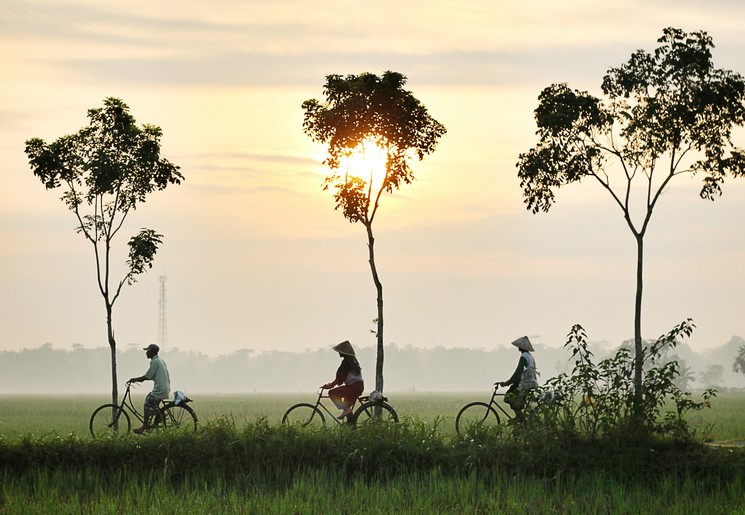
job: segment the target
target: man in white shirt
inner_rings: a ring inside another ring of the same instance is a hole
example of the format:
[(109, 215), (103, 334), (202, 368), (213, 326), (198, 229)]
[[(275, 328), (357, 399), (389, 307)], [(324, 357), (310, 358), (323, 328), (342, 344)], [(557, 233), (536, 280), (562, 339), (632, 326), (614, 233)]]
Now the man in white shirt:
[(140, 382), (147, 380), (154, 380), (153, 390), (147, 396), (144, 403), (144, 422), (142, 427), (134, 430), (135, 433), (142, 434), (150, 429), (150, 420), (158, 414), (159, 405), (161, 401), (168, 398), (170, 393), (170, 379), (168, 370), (165, 362), (158, 356), (159, 348), (157, 344), (151, 344), (144, 348), (147, 358), (150, 359), (150, 365), (148, 371), (142, 376), (131, 378), (127, 383)]

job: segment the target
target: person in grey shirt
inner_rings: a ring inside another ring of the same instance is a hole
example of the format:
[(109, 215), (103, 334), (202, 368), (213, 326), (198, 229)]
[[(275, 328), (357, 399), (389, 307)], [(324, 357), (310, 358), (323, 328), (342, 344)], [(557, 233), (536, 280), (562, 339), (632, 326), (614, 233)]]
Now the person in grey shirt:
[(523, 412), (525, 405), (528, 391), (538, 386), (536, 363), (532, 353), (534, 350), (532, 344), (527, 336), (523, 336), (512, 342), (513, 346), (517, 347), (521, 354), (519, 359), (517, 368), (511, 377), (506, 381), (495, 383), (495, 385), (506, 386), (510, 387), (505, 394), (504, 401), (511, 406), (516, 415), (517, 420), (522, 420)]
[(168, 369), (166, 363), (158, 355), (160, 348), (155, 344), (151, 344), (144, 348), (147, 358), (150, 359), (150, 365), (148, 370), (144, 375), (129, 379), (128, 383), (143, 382), (141, 381), (150, 380), (154, 381), (153, 389), (147, 396), (144, 402), (144, 422), (142, 426), (133, 431), (138, 434), (142, 434), (150, 429), (150, 420), (157, 414), (159, 407), (161, 401), (168, 398), (170, 393), (170, 379)]

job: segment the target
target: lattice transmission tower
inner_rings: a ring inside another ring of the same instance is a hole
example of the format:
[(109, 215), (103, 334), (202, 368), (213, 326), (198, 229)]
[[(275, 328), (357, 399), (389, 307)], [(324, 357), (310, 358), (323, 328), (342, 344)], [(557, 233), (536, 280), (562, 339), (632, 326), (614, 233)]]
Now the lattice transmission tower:
[(167, 303), (166, 298), (166, 282), (167, 278), (164, 274), (158, 277), (160, 284), (159, 312), (158, 331), (158, 338), (157, 342), (161, 350), (165, 348), (168, 339), (167, 334), (167, 330), (166, 307)]

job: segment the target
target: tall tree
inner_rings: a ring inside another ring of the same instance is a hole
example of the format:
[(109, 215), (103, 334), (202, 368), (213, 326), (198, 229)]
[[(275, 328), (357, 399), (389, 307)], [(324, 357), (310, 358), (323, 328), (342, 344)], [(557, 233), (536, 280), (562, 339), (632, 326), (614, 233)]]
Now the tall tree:
[(26, 152), (33, 172), (48, 189), (64, 188), (61, 199), (77, 218), (76, 232), (81, 234), (91, 243), (95, 257), (98, 287), (105, 304), (107, 327), (107, 340), (110, 347), (112, 382), (112, 402), (116, 405), (118, 401), (116, 350), (112, 316), (113, 307), (125, 284), (134, 284), (139, 275), (150, 269), (163, 236), (150, 229), (143, 228), (128, 241), (128, 255), (126, 272), (121, 280), (113, 285), (111, 260), (112, 242), (121, 229), (129, 213), (146, 200), (147, 195), (156, 190), (162, 190), (170, 184), (179, 184), (183, 178), (178, 167), (160, 156), (161, 129), (153, 125), (138, 127), (126, 104), (118, 98), (105, 98), (103, 107), (88, 110), (89, 125), (75, 134), (62, 136), (50, 144), (36, 137), (26, 141)]
[[(387, 70), (381, 77), (371, 73), (356, 75), (328, 75), (323, 89), (326, 100), (322, 103), (315, 99), (306, 100), (302, 105), (304, 112), (303, 130), (311, 139), (327, 146), (328, 156), (324, 162), (330, 170), (324, 182), (324, 189), (334, 189), (335, 209), (341, 209), (346, 219), (353, 223), (359, 222), (365, 227), (368, 243), (369, 264), (377, 293), (377, 316), (375, 333), (377, 338), (376, 389), (383, 392), (384, 336), (383, 289), (375, 262), (373, 224), (383, 192), (391, 193), (414, 180), (414, 173), (409, 163), (414, 158), (420, 160), (435, 150), (437, 142), (446, 132), (445, 127), (429, 115), (427, 109), (405, 88), (406, 76)], [(361, 173), (350, 164), (356, 159), (367, 159), (365, 172)], [(375, 170), (376, 153), (381, 157), (381, 172)]]
[(636, 242), (637, 255), (634, 327), (635, 359), (634, 376), (636, 407), (642, 399), (642, 306), (644, 239), (654, 209), (672, 179), (681, 174), (702, 175), (701, 198), (713, 200), (721, 194), (721, 185), (727, 175), (742, 176), (745, 171), (745, 154), (732, 146), (731, 135), (733, 127), (743, 125), (745, 114), (745, 83), (741, 75), (727, 70), (714, 68), (711, 55), (712, 39), (704, 32), (686, 33), (676, 28), (666, 28), (653, 55), (638, 49), (624, 65), (609, 70), (602, 83), (603, 100), (582, 91), (572, 90), (565, 84), (553, 84), (542, 91), (535, 114), (539, 142), (535, 147), (520, 155), (517, 166), (527, 208), (533, 212), (548, 211), (554, 202), (554, 191), (565, 185), (589, 178), (598, 183), (619, 208)]

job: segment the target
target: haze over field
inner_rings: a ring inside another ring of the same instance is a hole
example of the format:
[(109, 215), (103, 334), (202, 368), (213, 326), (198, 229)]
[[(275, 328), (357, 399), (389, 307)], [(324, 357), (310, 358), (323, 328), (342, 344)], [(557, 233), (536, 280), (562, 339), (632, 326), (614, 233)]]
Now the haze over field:
[[(618, 209), (594, 183), (561, 189), (549, 214), (532, 215), (524, 208), (515, 168), (517, 155), (535, 144), (533, 113), (541, 89), (557, 81), (599, 95), (604, 71), (625, 62), (635, 49), (653, 50), (664, 26), (707, 31), (715, 42), (714, 65), (745, 74), (744, 3), (736, 1), (526, 2), (348, 2), (198, 1), (109, 3), (0, 0), (0, 65), (4, 71), (0, 101), (0, 351), (34, 348), (49, 342), (58, 348), (106, 346), (105, 312), (96, 287), (92, 249), (74, 230), (75, 218), (59, 201), (60, 191), (47, 191), (30, 172), (23, 143), (32, 136), (52, 140), (86, 125), (86, 111), (113, 95), (127, 102), (138, 122), (163, 127), (163, 156), (181, 166), (186, 182), (149, 198), (128, 220), (120, 245), (144, 225), (165, 235), (153, 269), (125, 291), (115, 307), (115, 333), (123, 350), (127, 343), (156, 341), (158, 327), (159, 275), (166, 275), (168, 346), (217, 358), (241, 349), (292, 352), (326, 348), (346, 338), (359, 347), (371, 346), (376, 294), (370, 277), (364, 231), (335, 212), (330, 194), (321, 190), (323, 151), (302, 134), (302, 100), (321, 97), (325, 75), (395, 70), (409, 77), (408, 88), (448, 130), (436, 152), (413, 167), (418, 180), (384, 200), (376, 224), (376, 259), (385, 291), (386, 343), (429, 349), (437, 347), (495, 350), (526, 333), (543, 348), (560, 347), (573, 323), (583, 324), (590, 340), (617, 345), (633, 336), (634, 243)], [(673, 182), (656, 210), (646, 242), (643, 336), (652, 340), (689, 316), (697, 325), (689, 346), (702, 354), (745, 333), (745, 230), (745, 181), (727, 181), (723, 196), (714, 203), (698, 200), (699, 181), (684, 176)], [(745, 133), (738, 131), (734, 142), (745, 147)]]
[[(338, 355), (328, 349), (307, 350), (296, 352), (278, 351), (258, 352), (252, 349), (242, 349), (226, 354), (210, 356), (203, 353), (171, 348), (160, 353), (169, 366), (173, 390), (183, 390), (189, 393), (247, 393), (297, 392), (312, 397), (318, 386), (332, 379), (339, 363)], [(507, 380), (515, 370), (519, 353), (510, 345), (486, 349), (440, 347), (424, 349), (392, 344), (386, 348), (386, 392), (478, 392), (485, 397), (490, 394), (494, 382)], [(37, 394), (96, 393), (104, 394), (111, 385), (110, 371), (107, 366), (110, 350), (106, 347), (88, 349), (78, 345), (73, 350), (63, 350), (47, 344), (37, 348), (0, 352), (0, 394), (32, 393)], [(708, 388), (745, 388), (745, 375), (732, 371), (732, 364), (739, 347), (745, 345), (743, 338), (733, 338), (724, 345), (699, 354), (686, 344), (665, 355), (665, 360), (677, 360), (683, 373), (677, 385), (685, 389)], [(538, 367), (540, 384), (545, 385), (558, 374), (572, 372), (571, 352), (562, 348), (545, 348), (538, 345), (534, 354)], [(145, 373), (148, 363), (140, 345), (130, 344), (121, 347), (117, 357), (122, 384), (127, 378)], [(374, 389), (375, 349), (373, 345), (357, 349), (368, 393)], [(598, 345), (591, 345), (596, 364), (615, 350)], [(140, 396), (151, 390), (152, 383), (147, 382), (136, 390)]]

